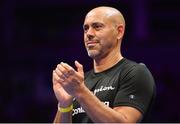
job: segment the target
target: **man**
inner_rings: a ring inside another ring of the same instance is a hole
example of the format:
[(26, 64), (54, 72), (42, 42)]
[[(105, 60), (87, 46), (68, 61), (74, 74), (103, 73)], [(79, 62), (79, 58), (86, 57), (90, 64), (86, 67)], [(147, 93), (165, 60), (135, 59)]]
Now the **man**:
[(93, 70), (90, 71), (84, 74), (83, 67), (78, 61), (75, 61), (76, 70), (66, 63), (61, 62), (53, 72), (53, 87), (56, 97), (58, 101), (58, 110), (54, 122), (56, 123), (75, 122), (79, 123), (84, 122), (84, 123), (91, 122), (104, 122), (108, 123), (109, 122), (113, 123), (140, 122), (144, 116), (148, 109), (151, 104), (154, 92), (154, 81), (152, 76), (146, 66), (142, 64), (138, 64), (123, 57), (121, 53), (121, 44), (123, 37), (125, 29), (125, 22), (124, 18), (120, 12), (116, 8), (102, 6), (93, 9), (86, 15), (83, 27), (84, 29), (84, 43), (87, 50), (88, 54), (93, 60)]

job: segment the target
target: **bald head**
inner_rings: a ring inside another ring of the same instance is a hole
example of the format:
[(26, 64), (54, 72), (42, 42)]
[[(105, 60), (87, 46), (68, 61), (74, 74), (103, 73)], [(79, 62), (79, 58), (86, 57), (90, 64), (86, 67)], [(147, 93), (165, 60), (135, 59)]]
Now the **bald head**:
[(119, 57), (120, 54), (119, 53), (121, 45), (121, 41), (122, 41), (125, 29), (125, 23), (124, 18), (120, 12), (116, 9), (111, 7), (102, 6), (93, 9), (90, 11), (88, 13), (85, 18), (83, 27), (84, 31), (84, 42), (87, 50), (90, 57), (98, 59), (102, 57), (102, 58), (106, 56), (111, 53), (113, 57), (114, 52), (115, 53), (117, 53)]
[(114, 8), (105, 6), (102, 6), (100, 7), (95, 8), (88, 12), (88, 15), (87, 13), (86, 18), (96, 15), (103, 18), (108, 20), (112, 22), (112, 23), (116, 25), (123, 24), (125, 28), (125, 20), (123, 16), (120, 11)]

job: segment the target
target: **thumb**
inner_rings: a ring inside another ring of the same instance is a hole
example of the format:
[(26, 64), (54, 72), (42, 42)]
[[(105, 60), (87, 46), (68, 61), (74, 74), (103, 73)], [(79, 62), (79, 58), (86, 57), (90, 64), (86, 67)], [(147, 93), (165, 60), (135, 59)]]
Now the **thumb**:
[(80, 74), (84, 75), (83, 65), (81, 64), (77, 61), (75, 61), (75, 65), (77, 69), (77, 70)]

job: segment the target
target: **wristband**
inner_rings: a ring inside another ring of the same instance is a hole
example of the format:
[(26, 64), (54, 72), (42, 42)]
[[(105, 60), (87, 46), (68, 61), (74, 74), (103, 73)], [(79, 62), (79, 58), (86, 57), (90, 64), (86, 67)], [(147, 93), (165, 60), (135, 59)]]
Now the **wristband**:
[(72, 104), (69, 106), (64, 108), (59, 106), (59, 102), (58, 104), (58, 111), (63, 112), (61, 113), (66, 113), (71, 111), (72, 109), (73, 111), (73, 104)]

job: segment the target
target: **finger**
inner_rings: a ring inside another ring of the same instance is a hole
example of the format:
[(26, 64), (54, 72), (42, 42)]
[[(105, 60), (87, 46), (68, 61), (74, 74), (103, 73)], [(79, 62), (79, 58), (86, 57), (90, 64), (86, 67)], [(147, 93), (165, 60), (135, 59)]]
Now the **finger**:
[(66, 77), (70, 76), (69, 75), (69, 71), (68, 68), (65, 67), (63, 62), (62, 61), (59, 65), (58, 63), (57, 69), (58, 67), (59, 71), (61, 71), (62, 74)]
[(63, 73), (65, 73), (67, 71), (65, 67), (63, 66), (63, 62), (61, 62), (61, 63), (57, 65), (57, 68)]
[(64, 80), (58, 76), (56, 72), (54, 71), (53, 77), (55, 78), (53, 78), (54, 82), (52, 83), (56, 84), (58, 82), (64, 82)]
[(68, 76), (74, 74), (75, 72), (74, 68), (73, 68), (66, 63), (61, 63), (64, 68), (66, 69), (66, 73)]
[(54, 77), (53, 81), (54, 79), (53, 84), (53, 89), (57, 89), (58, 87), (58, 89), (61, 88), (62, 90), (62, 84), (61, 83), (63, 82), (54, 71), (54, 75), (53, 73)]
[(84, 75), (83, 65), (81, 64), (77, 61), (75, 61), (75, 66), (77, 67), (77, 71), (81, 74)]
[(55, 71), (55, 72), (60, 79), (65, 80), (66, 80), (66, 76), (62, 74), (62, 73), (57, 67)]
[(53, 84), (57, 84), (57, 81), (59, 77), (57, 75), (54, 69), (53, 71), (52, 80)]

